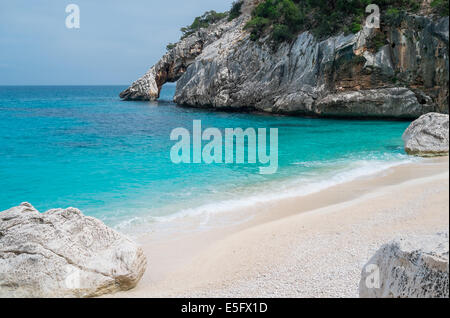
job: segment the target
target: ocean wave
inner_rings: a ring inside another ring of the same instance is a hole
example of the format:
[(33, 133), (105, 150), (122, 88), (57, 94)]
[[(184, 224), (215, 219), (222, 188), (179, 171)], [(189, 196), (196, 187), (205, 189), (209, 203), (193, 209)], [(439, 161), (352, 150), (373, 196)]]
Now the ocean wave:
[(387, 170), (393, 167), (413, 162), (419, 160), (402, 154), (389, 154), (382, 158), (366, 156), (370, 159), (355, 160), (343, 159), (332, 161), (317, 161), (292, 163), (298, 165), (317, 168), (305, 175), (275, 180), (256, 185), (250, 189), (234, 190), (233, 199), (218, 200), (212, 203), (203, 204), (193, 207), (181, 209), (174, 213), (162, 216), (155, 216), (149, 215), (136, 217), (118, 224), (114, 227), (119, 230), (136, 233), (137, 227), (141, 229), (137, 232), (145, 232), (146, 225), (153, 224), (168, 224), (175, 221), (181, 221), (187, 218), (196, 218), (198, 227), (207, 226), (212, 216), (247, 208), (270, 202), (309, 195), (363, 177), (367, 177)]

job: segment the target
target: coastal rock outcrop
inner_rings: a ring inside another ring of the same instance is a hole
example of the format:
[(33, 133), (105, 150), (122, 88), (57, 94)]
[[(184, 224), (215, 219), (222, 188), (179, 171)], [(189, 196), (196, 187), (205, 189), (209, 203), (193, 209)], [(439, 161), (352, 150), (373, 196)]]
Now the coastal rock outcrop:
[(252, 9), (259, 1), (245, 0), (243, 7), (243, 14), (231, 22), (225, 19), (180, 41), (173, 50), (168, 53), (142, 78), (120, 95), (125, 100), (144, 99), (156, 99), (160, 88), (165, 81), (178, 81), (174, 101), (179, 104), (197, 107), (209, 107), (231, 109), (248, 108), (264, 112), (326, 116), (404, 118), (416, 118), (428, 112), (448, 113), (448, 88), (449, 74), (448, 51), (448, 17), (441, 18), (407, 14), (399, 21), (388, 25), (382, 25), (381, 29), (365, 28), (355, 34), (338, 34), (321, 40), (308, 31), (302, 32), (290, 43), (285, 42), (274, 47), (266, 37), (254, 42), (245, 26), (251, 16)]
[(425, 236), (414, 236), (397, 239), (392, 242), (381, 247), (365, 266), (362, 272), (362, 276), (359, 287), (359, 293), (361, 298), (449, 298), (449, 238), (447, 233)]
[(196, 57), (202, 53), (203, 47), (208, 45), (212, 42), (219, 38), (224, 30), (220, 26), (216, 26), (208, 29), (201, 29), (194, 34), (178, 42), (176, 46), (164, 55), (158, 63), (153, 66), (145, 75), (136, 81), (127, 89), (119, 94), (121, 99), (128, 100), (154, 100), (158, 99), (163, 85), (168, 82), (175, 82), (185, 73), (187, 68), (195, 61)]
[(132, 241), (108, 227), (95, 218), (85, 216), (78, 210), (74, 208), (51, 210), (41, 214), (27, 202), (20, 205), (0, 213), (0, 297), (92, 297), (121, 290), (127, 290), (133, 288), (141, 278), (146, 268), (146, 259), (141, 249)]
[(429, 113), (422, 116), (411, 124), (404, 133), (403, 138), (405, 145), (405, 150), (408, 154), (427, 157), (432, 156), (445, 156), (449, 154), (449, 115), (436, 113)]

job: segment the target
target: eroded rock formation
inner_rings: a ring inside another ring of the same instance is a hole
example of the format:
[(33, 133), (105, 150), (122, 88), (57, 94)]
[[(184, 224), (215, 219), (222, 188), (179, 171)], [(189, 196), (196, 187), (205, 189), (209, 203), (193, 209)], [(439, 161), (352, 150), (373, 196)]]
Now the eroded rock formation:
[(385, 245), (371, 258), (362, 271), (362, 276), (359, 287), (359, 293), (361, 298), (449, 298), (449, 239), (448, 232), (435, 235), (423, 236), (414, 236), (397, 239), (390, 243)]
[(160, 92), (163, 85), (168, 82), (175, 82), (185, 73), (187, 69), (203, 51), (203, 48), (219, 38), (224, 30), (218, 25), (213, 28), (207, 29), (202, 29), (194, 34), (178, 42), (176, 46), (164, 55), (158, 63), (153, 66), (144, 76), (136, 81), (127, 89), (120, 94), (121, 98), (127, 100), (155, 100), (159, 98)]
[[(243, 15), (229, 23), (226, 19), (179, 42), (173, 50), (165, 55), (146, 75), (121, 94), (123, 99), (156, 99), (161, 85), (166, 81), (178, 80), (174, 101), (179, 104), (200, 107), (233, 108), (250, 108), (266, 112), (328, 116), (344, 116), (416, 118), (425, 113), (433, 111), (448, 113), (448, 79), (449, 75), (448, 54), (448, 19), (414, 15), (406, 15), (401, 20), (378, 29), (365, 28), (356, 34), (331, 36), (324, 40), (318, 40), (309, 32), (300, 33), (293, 43), (283, 43), (274, 48), (268, 37), (255, 42), (250, 39), (250, 35), (244, 28), (255, 2), (249, 0), (244, 2)], [(380, 47), (373, 43), (380, 37), (384, 45)]]
[(405, 150), (408, 154), (427, 157), (434, 156), (445, 156), (449, 154), (449, 115), (436, 113), (429, 113), (422, 116), (411, 124), (404, 133), (403, 138), (405, 145)]
[(122, 290), (127, 290), (133, 288), (141, 278), (146, 268), (146, 259), (141, 249), (132, 241), (106, 226), (98, 220), (91, 217), (84, 216), (79, 210), (72, 208), (51, 210), (41, 214), (28, 203), (24, 203), (19, 206), (0, 213), (0, 297), (91, 297)]

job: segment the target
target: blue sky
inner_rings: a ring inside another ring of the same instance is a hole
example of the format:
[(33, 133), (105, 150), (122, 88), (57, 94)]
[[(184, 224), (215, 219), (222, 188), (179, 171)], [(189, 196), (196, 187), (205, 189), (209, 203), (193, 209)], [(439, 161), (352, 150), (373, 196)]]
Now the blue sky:
[[(72, 0), (68, 1), (54, 0), (0, 0), (0, 85), (127, 85), (142, 75), (164, 54), (167, 43), (177, 41), (181, 34), (180, 27), (190, 24), (195, 17), (208, 10), (225, 11), (231, 7), (232, 0)], [(65, 25), (66, 14), (65, 7), (72, 2), (80, 7), (80, 29), (67, 29)]]

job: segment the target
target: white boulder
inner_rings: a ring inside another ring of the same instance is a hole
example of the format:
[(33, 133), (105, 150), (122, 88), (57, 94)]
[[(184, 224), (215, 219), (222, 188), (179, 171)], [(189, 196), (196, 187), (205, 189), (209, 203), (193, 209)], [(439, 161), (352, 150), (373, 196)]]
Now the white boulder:
[(449, 154), (449, 114), (431, 113), (427, 113), (416, 120), (408, 127), (403, 136), (403, 138), (405, 145), (405, 150), (408, 154), (428, 157), (431, 156), (444, 156)]
[(448, 233), (441, 233), (436, 235), (422, 236), (414, 236), (397, 239), (392, 242), (381, 247), (365, 266), (362, 272), (362, 276), (359, 287), (359, 294), (361, 298), (449, 298), (449, 240)]
[(127, 290), (133, 288), (141, 278), (146, 268), (146, 259), (141, 249), (131, 240), (111, 229), (95, 218), (85, 216), (78, 210), (74, 208), (50, 210), (44, 213), (40, 213), (28, 203), (23, 203), (19, 206), (0, 212), (0, 297), (92, 297), (121, 290)]

